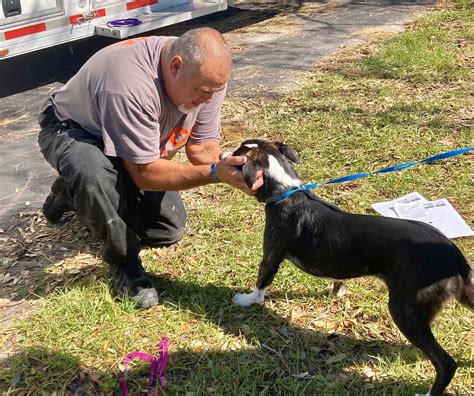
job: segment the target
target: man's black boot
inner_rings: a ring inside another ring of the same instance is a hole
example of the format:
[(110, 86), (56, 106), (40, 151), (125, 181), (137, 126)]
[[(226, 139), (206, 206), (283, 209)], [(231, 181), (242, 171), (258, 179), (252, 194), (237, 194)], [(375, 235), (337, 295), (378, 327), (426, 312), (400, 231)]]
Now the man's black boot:
[(149, 308), (159, 303), (157, 292), (153, 284), (146, 274), (140, 261), (138, 262), (120, 266), (112, 264), (109, 265), (109, 273), (112, 284), (118, 296), (121, 297), (127, 296), (137, 304), (137, 306), (143, 309)]
[(74, 209), (72, 204), (72, 200), (67, 190), (66, 184), (62, 176), (58, 176), (51, 188), (51, 192), (46, 199), (43, 208), (43, 213), (46, 218), (50, 223), (55, 224), (59, 223), (64, 213), (68, 211), (73, 211)]

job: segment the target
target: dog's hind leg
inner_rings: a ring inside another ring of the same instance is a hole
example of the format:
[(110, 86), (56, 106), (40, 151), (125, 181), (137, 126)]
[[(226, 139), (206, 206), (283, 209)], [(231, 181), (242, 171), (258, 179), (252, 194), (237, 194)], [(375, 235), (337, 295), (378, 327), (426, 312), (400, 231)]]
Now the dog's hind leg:
[(467, 308), (474, 312), (474, 274), (472, 270), (471, 270), (466, 278), (462, 280), (462, 284), (460, 292), (459, 302)]
[(336, 281), (333, 281), (331, 286), (329, 289), (329, 294), (333, 296), (339, 297), (343, 297), (347, 292), (346, 286), (344, 281), (334, 280)]
[(453, 377), (457, 367), (455, 360), (438, 344), (431, 330), (430, 322), (433, 312), (433, 307), (426, 304), (420, 304), (415, 301), (409, 301), (406, 295), (395, 297), (390, 294), (389, 307), (392, 316), (397, 326), (407, 339), (427, 356), (434, 366), (436, 371), (436, 380), (427, 396), (441, 396)]

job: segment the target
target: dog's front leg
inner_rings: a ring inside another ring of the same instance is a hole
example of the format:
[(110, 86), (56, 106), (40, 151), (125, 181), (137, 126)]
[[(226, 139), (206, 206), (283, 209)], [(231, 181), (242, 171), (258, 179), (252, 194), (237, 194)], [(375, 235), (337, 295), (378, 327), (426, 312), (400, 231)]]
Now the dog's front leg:
[(272, 282), (280, 266), (282, 259), (273, 255), (262, 258), (259, 270), (256, 286), (252, 292), (247, 294), (236, 294), (233, 298), (234, 303), (241, 306), (248, 307), (255, 303), (263, 304), (265, 293), (268, 287)]

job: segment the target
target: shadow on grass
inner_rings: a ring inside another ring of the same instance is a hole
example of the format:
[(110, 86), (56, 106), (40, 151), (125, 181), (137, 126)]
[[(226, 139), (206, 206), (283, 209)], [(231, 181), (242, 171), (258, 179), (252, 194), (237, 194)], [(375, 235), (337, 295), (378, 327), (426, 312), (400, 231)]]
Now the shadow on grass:
[[(96, 373), (89, 372), (81, 367), (80, 358), (59, 352), (39, 349), (29, 349), (2, 361), (0, 368), (4, 371), (0, 378), (0, 391), (4, 394), (40, 394), (43, 392), (57, 392), (61, 394), (90, 395), (99, 394), (100, 390), (98, 383), (92, 378), (98, 378)], [(43, 382), (52, 384), (48, 386), (38, 382), (38, 375), (46, 381)]]
[[(344, 366), (354, 363), (353, 358), (347, 358), (335, 364), (327, 364), (327, 357), (320, 353), (305, 359), (299, 357), (296, 363), (294, 354), (288, 353), (289, 345), (284, 356), (271, 351), (272, 347), (266, 345), (260, 349), (239, 351), (203, 351), (199, 352), (188, 350), (170, 351), (169, 362), (165, 374), (169, 383), (169, 393), (191, 392), (195, 394), (256, 394), (266, 391), (272, 394), (322, 394), (319, 389), (330, 389), (332, 385), (336, 394), (350, 394), (351, 389), (366, 389), (368, 394), (392, 393), (392, 389), (396, 389), (395, 394), (414, 394), (417, 389), (428, 388), (428, 384), (424, 385), (384, 379), (372, 379), (356, 372), (344, 371)], [(107, 371), (85, 368), (79, 357), (52, 350), (30, 349), (6, 358), (2, 364), (9, 368), (0, 376), (0, 391), (4, 394), (16, 395), (49, 393), (83, 395), (117, 394), (119, 387), (119, 369), (115, 367)], [(149, 374), (149, 365), (144, 362), (132, 366), (128, 374), (128, 386), (132, 396), (145, 387)], [(359, 344), (358, 354), (366, 356), (375, 352), (371, 344), (363, 342)], [(332, 345), (336, 348), (351, 340), (342, 339), (319, 341), (319, 345)], [(301, 335), (297, 330), (294, 337), (308, 337), (314, 342), (313, 337), (308, 334)]]
[[(173, 350), (173, 335), (168, 335), (170, 339), (170, 359), (166, 375), (170, 384), (169, 394), (187, 392), (198, 394), (256, 394), (268, 392), (273, 394), (351, 394), (351, 390), (363, 390), (363, 394), (412, 394), (429, 389), (432, 378), (425, 382), (405, 379), (380, 378), (362, 369), (373, 367), (379, 356), (388, 365), (408, 366), (419, 360), (419, 352), (410, 345), (387, 342), (380, 339), (356, 339), (352, 334), (330, 333), (309, 330), (299, 326), (264, 306), (257, 305), (247, 309), (231, 305), (230, 300), (234, 291), (228, 287), (177, 280), (161, 275), (153, 278), (161, 291), (161, 302), (171, 309), (175, 307), (195, 314), (222, 329), (225, 333), (244, 338), (248, 347), (223, 351), (215, 350)], [(16, 394), (47, 392), (82, 395), (111, 393), (118, 391), (118, 365), (113, 366), (108, 370), (99, 371), (87, 368), (79, 355), (70, 355), (51, 349), (28, 349), (12, 355), (0, 362), (0, 367), (9, 368), (0, 378), (0, 392)], [(133, 394), (147, 383), (149, 365), (144, 363), (133, 366), (130, 375), (129, 386)], [(459, 367), (468, 367), (473, 363), (459, 360)], [(158, 339), (161, 334), (154, 332), (152, 336)], [(117, 356), (117, 362), (124, 357)]]
[[(270, 394), (326, 394), (351, 395), (357, 389), (357, 394), (378, 395), (401, 395), (414, 394), (429, 388), (431, 380), (426, 383), (371, 377), (356, 371), (344, 369), (356, 363), (352, 355), (334, 364), (329, 363), (326, 355), (320, 353), (304, 358), (288, 353), (292, 346), (288, 344), (283, 356), (269, 351), (270, 346), (266, 345), (260, 349), (227, 352), (182, 350), (175, 352), (171, 349), (165, 375), (169, 383), (169, 394), (188, 392), (195, 394), (258, 394), (265, 391)], [(14, 355), (3, 361), (4, 365), (10, 368), (0, 376), (0, 392), (13, 395), (49, 393), (81, 395), (119, 394), (119, 371), (117, 367), (107, 370), (95, 370), (84, 367), (79, 357), (52, 350), (30, 349)], [(127, 377), (129, 390), (133, 396), (146, 386), (149, 374), (149, 365), (145, 363), (132, 365)], [(317, 337), (319, 345), (336, 348), (353, 343), (350, 338), (340, 337), (336, 339), (299, 332), (295, 329), (294, 336), (314, 342)], [(367, 361), (380, 346), (366, 341), (358, 341), (357, 354)], [(465, 367), (473, 363), (460, 361), (458, 366)], [(263, 361), (268, 370), (262, 370)]]
[[(323, 332), (306, 329), (298, 326), (264, 306), (256, 305), (249, 308), (238, 307), (229, 303), (235, 291), (227, 287), (211, 285), (200, 286), (194, 283), (185, 282), (161, 276), (154, 279), (159, 289), (163, 291), (161, 297), (165, 304), (169, 303), (173, 305), (197, 314), (223, 329), (225, 333), (244, 337), (250, 345), (259, 345), (258, 349), (252, 351), (233, 353), (206, 353), (199, 359), (210, 362), (215, 358), (224, 362), (238, 372), (241, 364), (250, 366), (260, 361), (271, 367), (265, 375), (260, 391), (267, 385), (285, 377), (290, 382), (298, 377), (301, 381), (321, 381), (324, 385), (320, 390), (318, 386), (305, 385), (310, 387), (310, 394), (327, 394), (331, 380), (335, 383), (334, 395), (343, 390), (349, 394), (351, 389), (367, 388), (369, 394), (383, 394), (394, 387), (398, 394), (412, 394), (420, 388), (420, 384), (409, 384), (402, 381), (378, 380), (361, 375), (350, 368), (359, 367), (371, 367), (379, 356), (389, 361), (398, 361), (401, 357), (402, 365), (411, 365), (419, 359), (420, 352), (411, 345), (388, 342), (380, 339), (357, 339), (349, 333)], [(192, 376), (195, 365), (191, 354), (183, 354), (183, 364)], [(283, 296), (271, 293), (268, 298), (301, 297), (300, 293), (288, 293)], [(472, 365), (472, 362), (459, 361), (459, 367)], [(189, 381), (189, 377), (179, 377), (178, 382)], [(248, 355), (248, 360), (241, 362), (244, 355)], [(421, 387), (429, 389), (429, 383)]]

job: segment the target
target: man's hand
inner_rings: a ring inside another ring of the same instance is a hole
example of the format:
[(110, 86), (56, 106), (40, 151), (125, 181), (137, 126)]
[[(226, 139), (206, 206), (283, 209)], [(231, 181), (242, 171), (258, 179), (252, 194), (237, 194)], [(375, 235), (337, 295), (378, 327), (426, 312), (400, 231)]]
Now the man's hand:
[(244, 156), (227, 156), (216, 164), (216, 173), (219, 180), (241, 190), (249, 195), (253, 196), (256, 192), (264, 183), (263, 172), (259, 171), (255, 182), (251, 188), (248, 187), (245, 181), (242, 173), (240, 169), (236, 168), (237, 166), (241, 166), (245, 164), (248, 159)]

